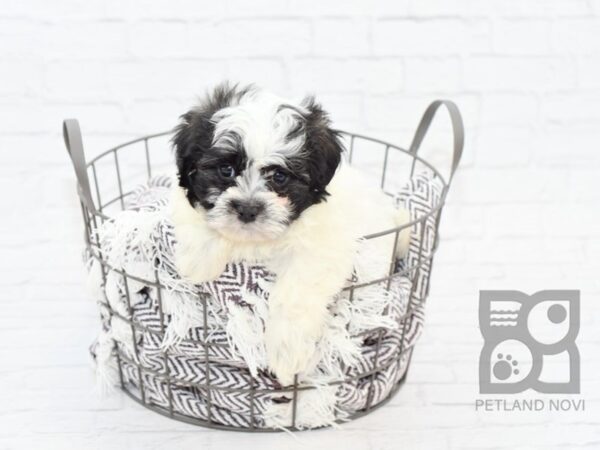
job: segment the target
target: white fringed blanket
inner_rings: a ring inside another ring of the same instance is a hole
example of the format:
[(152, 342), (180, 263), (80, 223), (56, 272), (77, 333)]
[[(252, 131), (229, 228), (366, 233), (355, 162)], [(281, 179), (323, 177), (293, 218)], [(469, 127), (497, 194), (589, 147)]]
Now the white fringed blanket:
[[(126, 210), (115, 215), (96, 230), (104, 260), (112, 269), (103, 271), (97, 258), (89, 257), (89, 285), (100, 306), (103, 327), (92, 349), (98, 377), (104, 384), (117, 385), (120, 381), (149, 403), (177, 414), (233, 427), (289, 427), (292, 421), (291, 392), (276, 391), (282, 386), (268, 373), (263, 338), (263, 326), (268, 312), (268, 291), (274, 277), (263, 267), (241, 263), (230, 264), (217, 280), (195, 286), (180, 278), (173, 263), (174, 235), (169, 219), (168, 202), (171, 180), (166, 177), (155, 177), (128, 197)], [(395, 278), (388, 292), (384, 283), (356, 290), (351, 299), (345, 291), (331, 305), (328, 327), (318, 347), (319, 363), (314, 371), (298, 378), (300, 386), (310, 388), (298, 391), (295, 424), (298, 429), (330, 425), (385, 399), (406, 372), (412, 349), (423, 325), (423, 300), (427, 292), (430, 261), (425, 259), (421, 269)], [(422, 217), (440, 202), (442, 183), (423, 174), (414, 177), (396, 196), (396, 201), (410, 211), (411, 219)], [(435, 214), (413, 227), (409, 253), (398, 265), (398, 270), (416, 265), (420, 246), (424, 258), (431, 256), (435, 235)], [(361, 246), (355, 265), (355, 278), (366, 272), (364, 265), (381, 255), (369, 254), (368, 246)], [(154, 283), (157, 278), (164, 287), (159, 291)], [(331, 385), (327, 383), (337, 380), (347, 381)], [(98, 246), (92, 246), (92, 253), (98, 252)], [(373, 373), (374, 366), (383, 369)]]

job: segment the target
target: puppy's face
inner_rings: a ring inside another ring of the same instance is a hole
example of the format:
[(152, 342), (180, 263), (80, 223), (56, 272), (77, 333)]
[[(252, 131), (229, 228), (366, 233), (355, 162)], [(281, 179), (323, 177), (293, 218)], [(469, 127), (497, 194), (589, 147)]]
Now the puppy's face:
[(175, 146), (180, 186), (184, 188), (191, 206), (204, 214), (209, 225), (224, 236), (233, 240), (262, 241), (274, 239), (282, 235), (290, 224), (308, 207), (324, 200), (327, 194), (326, 188), (340, 162), (342, 147), (335, 132), (330, 129), (328, 116), (313, 99), (307, 99), (298, 105), (293, 105), (265, 92), (252, 88), (241, 89), (224, 86), (218, 88), (196, 108), (183, 115), (173, 140)]

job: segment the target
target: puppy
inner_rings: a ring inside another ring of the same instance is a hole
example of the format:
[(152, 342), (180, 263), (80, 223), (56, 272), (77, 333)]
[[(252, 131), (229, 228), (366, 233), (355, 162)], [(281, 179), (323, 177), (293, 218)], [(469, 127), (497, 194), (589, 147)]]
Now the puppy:
[[(177, 241), (176, 263), (181, 274), (196, 284), (214, 279), (223, 272), (227, 263), (243, 260), (265, 264), (277, 276), (269, 297), (269, 316), (265, 328), (265, 342), (269, 366), (283, 386), (291, 383), (295, 375), (309, 368), (327, 318), (328, 306), (350, 277), (360, 238), (366, 234), (393, 228), (409, 220), (406, 211), (398, 211), (381, 191), (370, 186), (352, 169), (341, 163), (343, 147), (337, 133), (331, 129), (328, 115), (312, 97), (294, 104), (257, 88), (222, 85), (209, 94), (199, 105), (182, 116), (173, 140), (179, 179), (172, 203), (174, 229)], [(388, 252), (377, 270), (380, 277), (387, 274), (393, 246), (401, 253), (408, 247), (409, 231), (403, 231), (395, 247), (393, 234), (372, 240)]]

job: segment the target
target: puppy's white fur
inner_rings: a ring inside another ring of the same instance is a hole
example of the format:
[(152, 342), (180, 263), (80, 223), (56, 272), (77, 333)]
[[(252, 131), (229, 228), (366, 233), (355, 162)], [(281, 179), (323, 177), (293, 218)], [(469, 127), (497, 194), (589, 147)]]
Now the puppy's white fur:
[[(269, 298), (269, 317), (265, 330), (265, 341), (270, 368), (284, 386), (291, 383), (295, 375), (308, 368), (325, 324), (328, 306), (335, 296), (344, 286), (351, 275), (355, 256), (362, 236), (402, 225), (409, 221), (408, 211), (395, 209), (390, 200), (379, 190), (373, 187), (355, 170), (342, 164), (328, 186), (328, 200), (309, 207), (274, 239), (251, 241), (244, 238), (236, 239), (235, 234), (223, 233), (207, 223), (206, 210), (191, 207), (182, 188), (174, 188), (172, 203), (173, 212), (172, 217), (178, 243), (176, 261), (181, 274), (197, 284), (214, 279), (222, 273), (227, 263), (241, 260), (264, 263), (277, 276)], [(394, 233), (367, 241), (364, 245), (380, 246), (381, 253), (390, 256), (382, 259), (378, 276), (386, 276), (394, 247)], [(407, 251), (411, 232), (407, 229), (400, 233), (397, 248), (399, 255)]]

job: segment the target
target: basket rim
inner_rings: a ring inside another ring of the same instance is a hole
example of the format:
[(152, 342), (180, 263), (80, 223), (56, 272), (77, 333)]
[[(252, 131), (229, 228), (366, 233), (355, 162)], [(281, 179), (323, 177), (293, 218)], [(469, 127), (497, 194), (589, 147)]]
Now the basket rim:
[[(351, 142), (350, 154), (352, 153), (354, 140), (358, 139), (379, 144), (385, 146), (385, 150), (383, 172), (385, 174), (387, 166), (389, 148), (405, 154), (413, 159), (410, 180), (414, 174), (414, 166), (416, 161), (427, 167), (432, 173), (434, 178), (439, 179), (442, 185), (442, 192), (439, 202), (427, 212), (417, 218), (398, 226), (364, 235), (361, 239), (367, 240), (395, 233), (399, 233), (406, 229), (411, 227), (417, 223), (423, 222), (432, 215), (437, 213), (444, 206), (446, 197), (451, 183), (451, 177), (447, 180), (435, 166), (420, 156), (414, 151), (408, 150), (385, 140), (343, 130), (337, 129), (334, 131), (350, 138)], [(95, 181), (97, 184), (96, 178), (95, 165), (103, 158), (112, 153), (116, 154), (120, 150), (143, 141), (147, 147), (148, 143), (151, 139), (171, 135), (175, 130), (169, 130), (161, 132), (145, 135), (125, 142), (102, 152), (90, 160), (85, 165), (86, 169), (92, 169)], [(89, 211), (92, 215), (104, 220), (110, 220), (111, 216), (104, 213), (104, 208), (118, 201), (122, 201), (125, 197), (129, 196), (133, 191), (121, 193), (117, 196), (106, 201), (97, 208)]]

